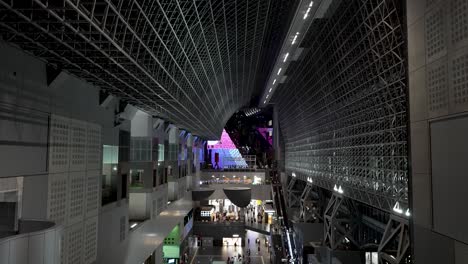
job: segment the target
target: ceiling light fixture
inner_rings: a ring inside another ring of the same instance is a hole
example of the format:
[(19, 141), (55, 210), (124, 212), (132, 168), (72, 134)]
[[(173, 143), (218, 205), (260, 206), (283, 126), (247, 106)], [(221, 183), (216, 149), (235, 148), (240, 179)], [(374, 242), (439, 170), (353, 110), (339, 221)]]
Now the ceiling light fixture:
[(296, 34), (293, 39), (291, 44), (294, 45), (296, 42), (299, 32), (296, 32)]
[(410, 212), (409, 208), (408, 208), (405, 213), (405, 215), (409, 217), (411, 215)]
[(396, 202), (396, 203), (393, 208), (393, 211), (399, 214), (402, 214), (403, 212), (403, 210), (400, 205), (399, 202)]
[(310, 8), (308, 8), (303, 18), (305, 20), (307, 18), (310, 11)]

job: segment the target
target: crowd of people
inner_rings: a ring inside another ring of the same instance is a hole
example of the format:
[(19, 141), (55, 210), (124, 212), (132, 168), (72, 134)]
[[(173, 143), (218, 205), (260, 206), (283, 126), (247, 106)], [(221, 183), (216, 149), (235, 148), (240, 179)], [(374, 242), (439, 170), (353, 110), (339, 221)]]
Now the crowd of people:
[(264, 209), (258, 206), (249, 205), (246, 209), (246, 221), (252, 223), (263, 223), (264, 217)]

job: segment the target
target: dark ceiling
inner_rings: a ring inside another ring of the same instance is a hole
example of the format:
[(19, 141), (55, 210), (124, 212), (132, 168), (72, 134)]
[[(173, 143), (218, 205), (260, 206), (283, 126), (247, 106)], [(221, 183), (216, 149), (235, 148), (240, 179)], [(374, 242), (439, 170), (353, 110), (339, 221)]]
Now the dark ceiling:
[(241, 108), (255, 103), (275, 61), (299, 1), (285, 0), (107, 0), (90, 1), (74, 0), (49, 1), (45, 0), (0, 0), (0, 33), (4, 41), (12, 43), (44, 59), (50, 64), (86, 80), (155, 116), (163, 118), (196, 135), (209, 139), (218, 139), (225, 124), (234, 112)]

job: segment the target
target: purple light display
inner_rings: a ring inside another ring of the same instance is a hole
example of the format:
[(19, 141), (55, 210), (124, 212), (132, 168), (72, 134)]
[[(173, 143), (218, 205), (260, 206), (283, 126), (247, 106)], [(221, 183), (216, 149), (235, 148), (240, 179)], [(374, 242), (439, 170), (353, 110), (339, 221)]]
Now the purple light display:
[(218, 167), (221, 168), (232, 166), (247, 166), (247, 164), (238, 150), (227, 132), (223, 129), (220, 141), (208, 141), (207, 148), (212, 150), (212, 154), (211, 159), (212, 164), (215, 165), (215, 153), (219, 153), (219, 158)]

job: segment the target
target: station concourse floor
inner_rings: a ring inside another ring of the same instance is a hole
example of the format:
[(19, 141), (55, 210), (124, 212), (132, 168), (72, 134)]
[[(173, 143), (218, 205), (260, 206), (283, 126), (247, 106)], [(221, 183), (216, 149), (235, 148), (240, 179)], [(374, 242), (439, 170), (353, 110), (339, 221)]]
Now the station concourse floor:
[[(211, 264), (210, 261), (214, 264), (221, 263), (227, 263), (228, 257), (233, 257), (241, 254), (243, 257), (248, 255), (246, 253), (248, 248), (250, 248), (250, 264), (270, 264), (270, 256), (268, 252), (267, 246), (265, 244), (265, 235), (253, 231), (247, 230), (245, 240), (250, 239), (250, 243), (248, 245), (246, 241), (244, 248), (240, 246), (204, 247), (199, 247), (190, 263), (191, 264)], [(258, 250), (258, 246), (255, 242), (256, 238), (260, 238), (260, 253)], [(243, 263), (249, 263), (247, 262), (240, 262)]]

